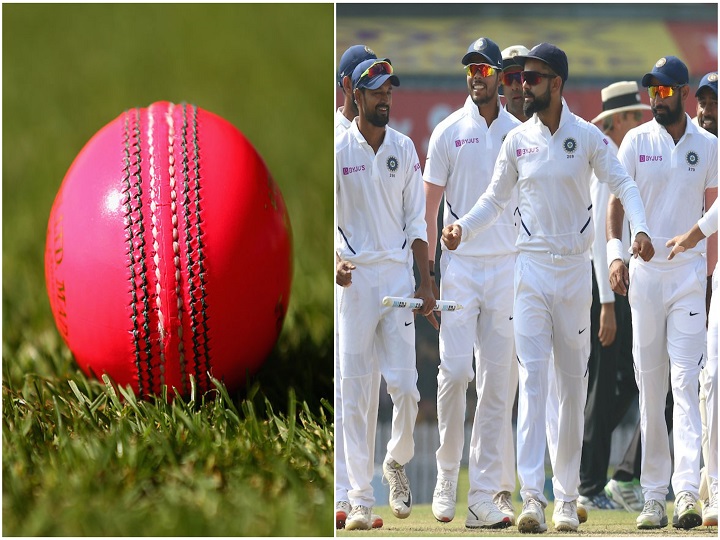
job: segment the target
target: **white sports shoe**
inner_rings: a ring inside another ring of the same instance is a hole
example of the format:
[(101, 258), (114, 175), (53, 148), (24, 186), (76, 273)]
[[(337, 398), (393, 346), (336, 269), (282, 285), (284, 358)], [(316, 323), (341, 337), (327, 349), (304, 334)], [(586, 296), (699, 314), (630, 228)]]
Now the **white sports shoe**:
[(509, 517), (502, 513), (491, 500), (485, 500), (468, 507), (468, 514), (466, 520), (465, 526), (470, 529), (481, 528), (490, 528), (494, 529), (501, 528), (505, 528), (510, 526), (510, 521)]
[(703, 520), (698, 507), (697, 500), (690, 492), (684, 491), (678, 494), (675, 501), (672, 524), (676, 528), (681, 528), (687, 530), (701, 525)]
[(493, 501), (499, 510), (510, 519), (510, 524), (515, 526), (515, 511), (514, 506), (512, 502), (512, 496), (510, 492), (506, 491), (501, 491), (494, 496)]
[(717, 493), (708, 500), (703, 504), (702, 517), (703, 515), (703, 525), (708, 527), (713, 526), (718, 527), (718, 519), (717, 515), (718, 509)]
[(383, 475), (390, 487), (389, 504), (393, 513), (397, 518), (404, 519), (410, 515), (412, 507), (412, 497), (408, 479), (403, 466), (391, 459), (383, 462)]
[(668, 523), (664, 501), (659, 501), (650, 499), (645, 502), (642, 512), (636, 520), (637, 529), (656, 529), (666, 527)]
[(547, 526), (544, 513), (544, 508), (541, 502), (537, 499), (531, 497), (524, 501), (523, 510), (519, 517), (517, 522), (519, 532), (524, 533), (537, 533), (547, 531)]
[(347, 518), (345, 525), (345, 530), (368, 530), (372, 528), (371, 515), (371, 510), (368, 506), (358, 505), (353, 507)]
[(577, 501), (561, 501), (556, 499), (553, 515), (553, 523), (557, 531), (566, 531), (570, 532), (577, 531), (579, 525), (579, 521), (577, 513)]
[(351, 511), (352, 507), (348, 501), (338, 501), (335, 508), (336, 512), (336, 529), (344, 529), (346, 521), (348, 515)]
[(604, 488), (604, 492), (608, 498), (625, 508), (629, 512), (642, 512), (644, 505), (644, 498), (639, 480), (635, 479), (628, 482), (621, 482), (614, 479), (610, 479)]
[(457, 482), (447, 479), (438, 478), (433, 495), (432, 508), (432, 513), (437, 521), (446, 523), (452, 521), (455, 515), (456, 507)]

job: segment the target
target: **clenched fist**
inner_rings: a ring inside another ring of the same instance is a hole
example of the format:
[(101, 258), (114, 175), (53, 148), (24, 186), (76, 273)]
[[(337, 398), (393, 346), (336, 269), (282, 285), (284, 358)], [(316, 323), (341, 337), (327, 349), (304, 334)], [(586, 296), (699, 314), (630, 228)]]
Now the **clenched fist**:
[(352, 270), (356, 269), (355, 265), (348, 261), (343, 260), (339, 260), (336, 264), (336, 281), (337, 285), (344, 287), (349, 287), (352, 282)]
[(462, 233), (462, 227), (456, 224), (452, 224), (443, 228), (442, 233), (442, 240), (445, 244), (449, 250), (455, 250), (459, 245), (461, 241)]

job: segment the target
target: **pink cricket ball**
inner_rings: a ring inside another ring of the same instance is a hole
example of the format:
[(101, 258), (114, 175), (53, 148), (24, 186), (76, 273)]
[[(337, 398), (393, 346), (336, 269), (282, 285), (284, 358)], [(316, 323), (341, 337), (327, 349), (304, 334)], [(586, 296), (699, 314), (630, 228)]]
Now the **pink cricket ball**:
[(209, 376), (222, 380), (231, 392), (262, 364), (277, 340), (288, 307), (292, 269), (291, 225), (282, 196), (257, 151), (237, 129), (220, 117), (192, 105), (157, 102), (148, 107), (129, 110), (101, 129), (82, 149), (65, 176), (50, 213), (45, 250), (46, 285), (56, 326), (81, 368), (90, 375), (108, 374), (118, 385), (130, 385), (139, 396), (160, 395), (163, 384), (188, 396), (192, 375), (200, 392), (213, 388)]

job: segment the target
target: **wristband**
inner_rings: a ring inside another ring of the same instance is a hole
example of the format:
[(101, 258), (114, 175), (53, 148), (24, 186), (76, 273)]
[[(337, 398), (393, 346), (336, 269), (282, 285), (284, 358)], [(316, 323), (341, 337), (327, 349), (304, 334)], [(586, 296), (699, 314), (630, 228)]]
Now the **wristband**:
[(615, 238), (607, 241), (606, 251), (607, 255), (607, 259), (608, 267), (609, 268), (614, 260), (619, 259), (623, 262), (623, 245), (620, 239)]

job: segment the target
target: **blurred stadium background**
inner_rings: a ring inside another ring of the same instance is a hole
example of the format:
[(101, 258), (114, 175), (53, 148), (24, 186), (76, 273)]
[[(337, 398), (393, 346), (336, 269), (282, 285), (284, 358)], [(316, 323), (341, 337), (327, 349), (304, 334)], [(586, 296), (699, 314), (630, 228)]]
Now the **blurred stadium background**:
[[(686, 103), (686, 111), (694, 118), (696, 107), (694, 89), (703, 75), (718, 68), (718, 4), (676, 3), (622, 4), (336, 4), (336, 64), (343, 52), (353, 44), (366, 44), (380, 57), (390, 58), (402, 85), (394, 91), (390, 126), (409, 136), (414, 142), (423, 168), (429, 138), (434, 127), (451, 112), (461, 107), (467, 95), (466, 82), (460, 61), (470, 44), (479, 37), (489, 37), (502, 48), (519, 44), (529, 48), (541, 42), (552, 42), (568, 53), (569, 75), (563, 94), (572, 112), (589, 121), (601, 111), (600, 89), (619, 80), (640, 80), (662, 56), (675, 55), (687, 63), (690, 73), (691, 94)], [(421, 400), (415, 436), (416, 454), (407, 468), (416, 503), (431, 502), (436, 470), (434, 453), (439, 444), (436, 419), (436, 400), (438, 356), (438, 335), (424, 319), (416, 319), (418, 382)], [(619, 463), (637, 421), (637, 410), (632, 408), (613, 437), (612, 466)], [(389, 436), (391, 404), (383, 385), (375, 458), (382, 461)], [(467, 465), (469, 433), (476, 399), (473, 380), (469, 386), (463, 466)], [(381, 464), (378, 460), (374, 480), (375, 494), (379, 504), (386, 500), (388, 488), (380, 483)], [(335, 93), (337, 105), (342, 104), (342, 92)], [(643, 103), (649, 103), (647, 92), (641, 92)], [(648, 111), (645, 120), (652, 118)]]

